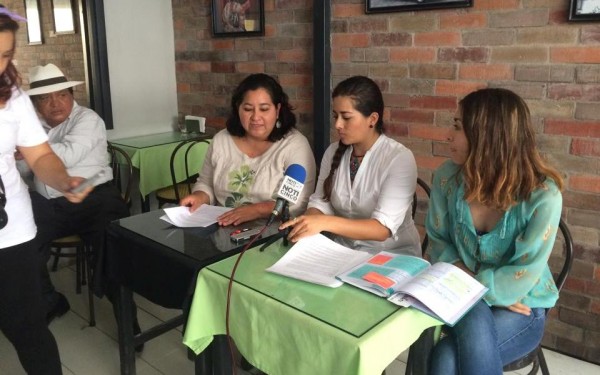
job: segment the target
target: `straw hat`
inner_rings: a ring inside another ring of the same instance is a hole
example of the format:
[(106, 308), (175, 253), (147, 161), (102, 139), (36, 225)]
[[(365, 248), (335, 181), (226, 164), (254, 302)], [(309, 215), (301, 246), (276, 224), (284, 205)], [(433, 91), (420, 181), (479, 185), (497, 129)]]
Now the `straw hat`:
[(81, 81), (68, 81), (59, 68), (53, 64), (48, 64), (44, 66), (36, 66), (30, 69), (29, 73), (30, 89), (26, 93), (31, 96), (45, 94), (58, 91), (85, 83)]

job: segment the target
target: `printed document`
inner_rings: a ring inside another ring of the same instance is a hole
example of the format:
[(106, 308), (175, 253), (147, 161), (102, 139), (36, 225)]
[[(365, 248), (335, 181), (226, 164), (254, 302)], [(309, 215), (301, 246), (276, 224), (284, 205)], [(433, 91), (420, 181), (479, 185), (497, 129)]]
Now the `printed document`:
[(217, 222), (217, 218), (224, 213), (232, 209), (231, 208), (204, 204), (192, 213), (189, 211), (189, 207), (181, 206), (164, 209), (165, 214), (159, 218), (177, 227), (207, 227)]

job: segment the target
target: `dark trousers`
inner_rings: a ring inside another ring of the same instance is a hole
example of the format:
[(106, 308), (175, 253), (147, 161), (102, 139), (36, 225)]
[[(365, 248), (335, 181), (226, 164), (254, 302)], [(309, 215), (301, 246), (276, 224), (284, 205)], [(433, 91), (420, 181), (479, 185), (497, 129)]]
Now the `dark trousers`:
[(77, 234), (97, 253), (104, 244), (104, 231), (109, 222), (129, 215), (129, 211), (118, 190), (110, 182), (97, 186), (82, 203), (75, 204), (70, 202), (63, 197), (47, 199), (36, 192), (30, 192), (35, 220), (38, 229), (36, 240), (41, 244), (40, 251), (40, 267), (42, 292), (46, 300), (46, 312), (50, 311), (56, 303), (58, 296), (50, 279), (47, 265), (50, 255), (50, 249), (49, 245), (52, 240), (62, 237)]
[(0, 329), (16, 349), (20, 362), (28, 374), (45, 374), (49, 375), (62, 374), (60, 359), (56, 342), (46, 323), (46, 316), (44, 312), (44, 303), (40, 289), (40, 276), (38, 264), (39, 255), (37, 246), (33, 240), (16, 246), (0, 249)]

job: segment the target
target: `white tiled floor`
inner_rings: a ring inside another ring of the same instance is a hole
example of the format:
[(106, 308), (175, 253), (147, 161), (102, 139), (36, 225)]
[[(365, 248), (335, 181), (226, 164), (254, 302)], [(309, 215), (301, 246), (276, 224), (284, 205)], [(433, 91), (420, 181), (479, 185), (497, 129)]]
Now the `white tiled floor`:
[[(52, 275), (57, 289), (66, 295), (71, 305), (71, 311), (52, 322), (50, 327), (57, 340), (65, 375), (102, 375), (119, 374), (119, 362), (118, 345), (116, 339), (116, 327), (111, 305), (106, 299), (95, 300), (97, 320), (96, 328), (87, 325), (88, 313), (86, 287), (81, 295), (74, 294), (75, 274), (72, 267), (64, 267)], [(137, 356), (136, 367), (138, 375), (173, 374), (181, 375), (194, 374), (193, 362), (187, 359), (186, 349), (181, 343), (181, 332), (174, 330), (147, 343), (143, 352)], [(588, 375), (600, 373), (600, 367), (550, 351), (545, 351), (546, 358), (553, 375)], [(135, 298), (139, 306), (138, 316), (143, 330), (162, 320), (166, 320), (177, 315), (178, 311), (161, 308), (141, 298)], [(0, 374), (15, 375), (24, 374), (13, 348), (0, 333)], [(405, 352), (386, 370), (387, 375), (402, 375), (405, 370)], [(526, 374), (527, 370), (512, 374)], [(243, 371), (238, 371), (239, 375), (243, 375)]]

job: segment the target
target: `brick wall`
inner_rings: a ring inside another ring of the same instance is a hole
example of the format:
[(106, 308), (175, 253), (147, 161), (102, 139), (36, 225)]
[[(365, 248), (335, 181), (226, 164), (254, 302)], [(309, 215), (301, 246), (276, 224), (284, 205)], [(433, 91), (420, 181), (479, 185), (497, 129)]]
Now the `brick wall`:
[(210, 0), (172, 0), (175, 30), (175, 46), (178, 94), (178, 105), (180, 114), (189, 114), (207, 117), (207, 123), (216, 127), (224, 127), (226, 119), (230, 111), (231, 94), (236, 85), (249, 73), (263, 72), (275, 76), (283, 86), (295, 108), (295, 112), (298, 118), (298, 127), (310, 140), (312, 137), (312, 0), (264, 0), (266, 25), (265, 26), (265, 37), (212, 38)]
[[(467, 93), (480, 87), (504, 87), (515, 91), (525, 98), (531, 108), (541, 149), (547, 158), (564, 174), (566, 181), (563, 216), (571, 229), (575, 242), (575, 259), (571, 274), (548, 323), (544, 340), (546, 346), (600, 364), (600, 64), (600, 23), (567, 23), (569, 0), (475, 0), (473, 8), (365, 15), (364, 0), (332, 0), (332, 60), (333, 84), (350, 75), (363, 74), (376, 79), (384, 92), (387, 107), (385, 117), (388, 133), (412, 149), (417, 159), (420, 176), (429, 182), (433, 171), (448, 155), (443, 141), (445, 128), (449, 126), (458, 100)], [(211, 38), (210, 0), (172, 0), (174, 9), (179, 110), (184, 113), (207, 116), (210, 123), (222, 125), (227, 114), (231, 89), (249, 72), (264, 72), (278, 76), (299, 111), (301, 128), (310, 138), (312, 113), (311, 92), (312, 0), (265, 0), (266, 36), (256, 38)], [(551, 260), (554, 270), (562, 259), (558, 244), (556, 254)]]
[[(553, 310), (546, 329), (545, 346), (600, 364), (600, 64), (600, 23), (567, 23), (569, 0), (475, 0), (473, 8), (364, 15), (364, 1), (348, 0), (333, 0), (332, 21), (332, 70), (334, 83), (350, 75), (363, 74), (375, 79), (384, 91), (387, 108), (385, 118), (390, 133), (415, 152), (421, 178), (430, 181), (432, 171), (448, 156), (443, 139), (459, 99), (472, 90), (483, 87), (504, 87), (519, 93), (529, 104), (538, 134), (538, 142), (543, 153), (566, 177), (563, 215), (573, 234), (575, 242), (575, 261), (557, 308)], [(559, 244), (550, 262), (556, 271), (562, 259)]]
[[(43, 44), (39, 45), (28, 45), (27, 28), (26, 23), (20, 23), (20, 28), (17, 37), (17, 52), (15, 57), (18, 69), (23, 79), (23, 89), (29, 89), (28, 73), (31, 66), (44, 65), (50, 63), (56, 64), (70, 81), (85, 81), (85, 71), (81, 33), (80, 33), (78, 1), (74, 1), (74, 9), (76, 33), (72, 34), (66, 34), (54, 35), (54, 27), (51, 1), (39, 1), (40, 9)], [(9, 9), (25, 17), (24, 1), (20, 0), (5, 0), (1, 2)], [(75, 98), (80, 105), (89, 106), (89, 102), (85, 84), (74, 87)]]
[[(600, 103), (600, 23), (567, 23), (569, 0), (475, 0), (473, 8), (364, 15), (364, 1), (334, 0), (332, 13), (333, 79), (334, 83), (350, 75), (361, 74), (374, 78), (384, 91), (387, 108), (385, 118), (390, 133), (415, 152), (421, 178), (430, 181), (432, 171), (447, 157), (447, 150), (443, 141), (444, 131), (450, 124), (459, 99), (470, 91), (484, 87), (503, 87), (513, 90), (525, 98), (531, 108), (541, 150), (566, 178), (563, 215), (575, 238), (575, 261), (558, 306), (551, 314), (544, 340), (546, 346), (600, 364)], [(560, 243), (550, 261), (555, 271), (563, 260)]]

